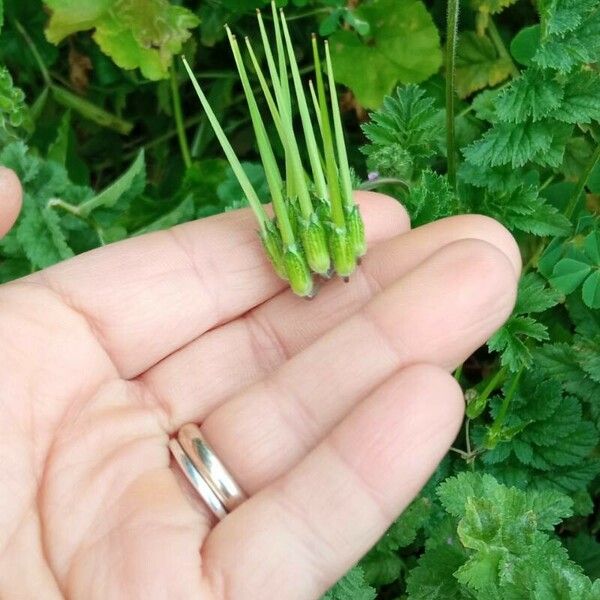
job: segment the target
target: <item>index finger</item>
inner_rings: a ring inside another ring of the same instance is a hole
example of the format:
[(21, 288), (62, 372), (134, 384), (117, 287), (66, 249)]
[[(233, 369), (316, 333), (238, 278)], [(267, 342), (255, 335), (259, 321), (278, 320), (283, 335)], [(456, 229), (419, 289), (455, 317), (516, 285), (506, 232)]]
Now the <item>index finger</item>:
[[(84, 316), (98, 339), (123, 377), (132, 378), (213, 327), (233, 319), (269, 299), (285, 287), (286, 283), (276, 277), (266, 257), (256, 232), (256, 224), (250, 210), (240, 210), (181, 225), (172, 229), (134, 238), (81, 255), (32, 276), (33, 280), (49, 287), (60, 296), (67, 305)], [(369, 241), (375, 243), (407, 230), (409, 226), (407, 214), (398, 202), (386, 196), (370, 192), (357, 193)]]

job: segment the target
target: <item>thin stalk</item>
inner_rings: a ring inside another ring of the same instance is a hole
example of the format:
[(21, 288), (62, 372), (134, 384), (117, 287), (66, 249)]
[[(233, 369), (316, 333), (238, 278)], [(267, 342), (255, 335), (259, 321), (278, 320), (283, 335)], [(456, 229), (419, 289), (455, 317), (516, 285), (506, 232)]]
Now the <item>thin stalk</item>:
[(578, 181), (575, 189), (569, 200), (564, 212), (565, 216), (570, 219), (571, 219), (576, 208), (580, 197), (594, 168), (600, 159), (600, 143), (596, 148)]
[(182, 109), (175, 64), (172, 64), (170, 71), (171, 94), (172, 98), (173, 110), (179, 143), (181, 153), (184, 164), (188, 169), (192, 166), (192, 161), (189, 146), (187, 140), (183, 119)]
[[(273, 83), (274, 89), (279, 89), (280, 93), (277, 98), (279, 110), (287, 114), (291, 115), (291, 110), (288, 75), (279, 22), (279, 21), (274, 1), (271, 5), (272, 11), (276, 43), (277, 55), (279, 67), (276, 67), (262, 17), (261, 11), (257, 9), (257, 17), (262, 41), (268, 66), (270, 76)], [(295, 181), (294, 177), (286, 176), (286, 193), (289, 198), (296, 197), (297, 193)], [(286, 174), (294, 173), (293, 160), (288, 149), (284, 147), (285, 156)], [(284, 136), (279, 131), (280, 139), (284, 140)], [(252, 53), (251, 47), (247, 38), (247, 45)]]
[(185, 57), (182, 57), (183, 63), (192, 82), (194, 88), (212, 126), (233, 171), (250, 205), (253, 210), (261, 228), (261, 233), (265, 235), (268, 219), (266, 213), (250, 181), (218, 121), (209, 103), (191, 69)]
[(339, 170), (342, 182), (343, 197), (347, 207), (352, 207), (354, 204), (351, 179), (342, 125), (338, 99), (337, 97), (332, 64), (329, 49), (329, 44), (325, 40), (325, 50), (330, 96), (337, 152)]
[[(289, 197), (293, 199), (297, 195), (303, 217), (308, 220), (314, 212), (304, 173), (300, 153), (293, 128), (292, 116), (289, 111), (279, 77), (275, 68), (269, 41), (263, 26), (261, 26), (261, 35), (264, 49), (268, 64), (275, 96), (279, 110), (274, 110), (273, 104), (269, 105), (274, 120), (279, 118), (282, 126), (281, 140), (286, 154), (286, 183)], [(266, 98), (269, 104), (270, 91), (258, 62), (254, 56), (253, 63)], [(247, 46), (251, 51), (251, 45), (247, 39)], [(259, 27), (262, 21), (258, 12)]]
[(30, 50), (34, 58), (39, 69), (45, 84), (48, 86), (52, 86), (51, 78), (43, 60), (34, 42), (25, 29), (18, 20), (14, 20), (14, 25), (24, 39)]
[(495, 420), (490, 428), (490, 433), (492, 437), (496, 436), (500, 433), (508, 412), (508, 410), (517, 390), (519, 382), (523, 372), (523, 368), (521, 368), (514, 377), (514, 378), (503, 400)]
[(335, 153), (330, 122), (328, 105), (324, 85), (321, 67), (321, 63), (318, 51), (316, 38), (314, 35), (312, 43), (316, 78), (318, 99), (321, 117), (324, 151), (332, 219), (335, 225), (340, 228), (346, 228), (345, 219), (340, 188), (338, 182), (338, 171), (335, 159)]
[(324, 175), (321, 166), (317, 145), (305, 95), (296, 60), (289, 32), (283, 12), (280, 12), (281, 23), (285, 41), (287, 48), (289, 61), (299, 110), (303, 127), (310, 164), (317, 195), (321, 198), (327, 198), (327, 187)]
[(507, 372), (507, 368), (505, 367), (500, 368), (489, 381), (483, 390), (479, 395), (477, 400), (480, 402), (485, 402), (493, 392), (497, 389), (499, 384), (503, 381), (506, 376)]
[(367, 181), (363, 182), (359, 185), (359, 189), (364, 190), (371, 190), (376, 188), (382, 185), (389, 185), (389, 184), (402, 186), (408, 190), (410, 186), (408, 182), (404, 180), (399, 178), (386, 177), (382, 177), (376, 179), (372, 181)]
[(272, 0), (271, 4), (271, 8), (275, 34), (276, 45), (279, 67), (279, 76), (281, 84), (282, 94), (282, 99), (285, 104), (286, 109), (289, 114), (292, 115), (291, 104), (291, 98), (287, 68), (287, 63), (281, 31), (280, 23), (275, 1)]
[(510, 66), (511, 75), (514, 77), (519, 77), (520, 72), (513, 60), (504, 43), (490, 14), (488, 17), (488, 27), (487, 27), (490, 38), (496, 49), (500, 58), (505, 59)]
[(282, 193), (282, 180), (273, 151), (250, 84), (237, 41), (228, 27), (225, 27), (246, 97), (256, 137), (260, 155), (262, 160), (273, 204), (284, 246), (289, 247), (293, 245), (295, 241), (293, 232), (289, 217)]
[(457, 168), (455, 126), (455, 64), (457, 37), (457, 33), (459, 10), (459, 0), (448, 0), (447, 17), (446, 64), (446, 124), (447, 146), (447, 173), (449, 184), (456, 193), (456, 178)]

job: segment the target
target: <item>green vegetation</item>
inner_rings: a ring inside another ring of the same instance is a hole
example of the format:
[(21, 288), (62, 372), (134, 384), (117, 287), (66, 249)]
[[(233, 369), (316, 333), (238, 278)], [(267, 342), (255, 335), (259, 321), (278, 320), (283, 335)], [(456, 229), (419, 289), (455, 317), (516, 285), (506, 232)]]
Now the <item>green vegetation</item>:
[[(14, 229), (0, 242), (0, 281), (11, 280), (97, 246), (250, 204), (257, 216), (261, 238), (277, 272), (302, 296), (313, 293), (312, 273), (350, 275), (364, 249), (361, 224), (349, 193), (350, 186), (378, 189), (394, 196), (408, 208), (415, 227), (456, 213), (481, 213), (499, 220), (517, 237), (525, 263), (516, 306), (508, 322), (454, 374), (465, 390), (467, 416), (462, 433), (426, 487), (374, 548), (325, 596), (331, 600), (394, 599), (600, 599), (600, 509), (600, 222), (600, 0), (469, 0), (462, 2), (407, 0), (292, 0), (285, 6), (285, 23), (265, 0), (153, 1), (131, 0), (2, 0), (0, 8), (0, 163), (16, 170), (25, 188), (24, 209)], [(275, 222), (267, 218), (267, 202), (273, 202)]]

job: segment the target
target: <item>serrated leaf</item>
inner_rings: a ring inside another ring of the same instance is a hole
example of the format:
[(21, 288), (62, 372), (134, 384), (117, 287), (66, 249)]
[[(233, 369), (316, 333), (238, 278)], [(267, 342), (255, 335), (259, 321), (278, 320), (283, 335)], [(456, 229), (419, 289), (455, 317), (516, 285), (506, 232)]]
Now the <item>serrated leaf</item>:
[(565, 145), (570, 132), (563, 127), (558, 127), (544, 120), (544, 121), (522, 123), (517, 124), (499, 123), (486, 132), (480, 139), (463, 149), (463, 153), (468, 161), (480, 166), (500, 166), (509, 164), (514, 168), (520, 167), (531, 161), (552, 166), (558, 166), (562, 160)]
[(538, 275), (534, 273), (527, 273), (520, 279), (516, 303), (514, 311), (516, 314), (537, 313), (544, 311), (554, 306), (559, 303), (561, 299), (561, 295), (554, 290), (548, 287), (543, 279)]
[(167, 78), (173, 55), (180, 52), (183, 44), (190, 36), (190, 30), (198, 25), (199, 19), (189, 10), (183, 7), (172, 5), (166, 0), (66, 0), (44, 0), (52, 12), (46, 31), (48, 40), (56, 44), (69, 35), (76, 32), (94, 29), (93, 37), (103, 51), (114, 60), (117, 65), (124, 69), (140, 68), (144, 76), (153, 80)]
[(405, 0), (401, 3), (394, 0), (374, 0), (355, 9), (355, 15), (372, 25), (370, 38), (365, 40), (352, 31), (338, 31), (329, 38), (334, 73), (337, 82), (347, 85), (354, 93), (361, 105), (368, 108), (377, 108), (398, 83), (418, 83), (426, 79), (439, 69), (442, 59), (438, 32), (424, 4), (419, 0)]
[(359, 567), (354, 567), (323, 596), (321, 600), (374, 600), (376, 597), (376, 590), (365, 582), (363, 570)]
[(485, 36), (481, 36), (474, 32), (466, 31), (459, 36), (456, 52), (456, 71), (455, 76), (457, 93), (461, 98), (465, 98), (474, 92), (484, 88), (496, 85), (509, 77), (512, 67), (510, 59), (499, 56), (493, 43)]
[(26, 199), (22, 217), (17, 227), (17, 237), (28, 259), (35, 268), (45, 268), (74, 255), (69, 247), (61, 227), (59, 218), (53, 210), (48, 208), (39, 209), (32, 200)]
[(552, 275), (549, 280), (554, 287), (565, 294), (570, 294), (583, 282), (591, 270), (591, 266), (583, 262), (570, 258), (564, 258), (557, 262), (554, 267)]
[(563, 87), (554, 79), (553, 74), (537, 69), (528, 69), (522, 76), (517, 79), (497, 97), (495, 105), (498, 118), (503, 121), (510, 122), (524, 122), (531, 118), (535, 122), (550, 114), (561, 106), (564, 94)]
[(597, 73), (585, 70), (572, 73), (569, 77), (564, 87), (564, 94), (559, 104), (552, 110), (548, 110), (547, 116), (566, 123), (587, 123), (600, 120), (600, 77)]

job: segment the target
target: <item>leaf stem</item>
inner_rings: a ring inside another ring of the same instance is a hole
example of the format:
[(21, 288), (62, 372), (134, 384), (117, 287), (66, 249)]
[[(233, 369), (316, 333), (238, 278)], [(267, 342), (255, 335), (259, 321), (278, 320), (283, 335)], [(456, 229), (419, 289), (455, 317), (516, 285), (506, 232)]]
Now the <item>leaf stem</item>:
[(186, 169), (190, 168), (192, 164), (192, 160), (184, 126), (181, 101), (175, 64), (173, 63), (170, 70), (170, 79), (173, 110), (181, 154)]
[(516, 393), (520, 379), (524, 370), (522, 366), (521, 368), (514, 377), (498, 411), (496, 418), (491, 426), (489, 432), (491, 438), (495, 437), (500, 433), (508, 412), (511, 403)]
[(52, 84), (49, 73), (41, 56), (35, 44), (29, 34), (18, 20), (14, 20), (14, 25), (24, 39), (32, 54), (37, 64), (43, 79), (46, 85), (49, 86)]
[(457, 34), (459, 11), (459, 0), (448, 0), (447, 13), (447, 29), (446, 48), (445, 52), (446, 56), (446, 125), (447, 147), (447, 173), (449, 184), (456, 193), (456, 179), (457, 165), (455, 131), (455, 92), (454, 88), (455, 76), (455, 65), (457, 38)]
[(565, 216), (570, 219), (571, 219), (579, 201), (581, 195), (593, 170), (600, 158), (600, 143), (596, 148), (578, 181), (575, 189), (569, 200), (564, 212)]

